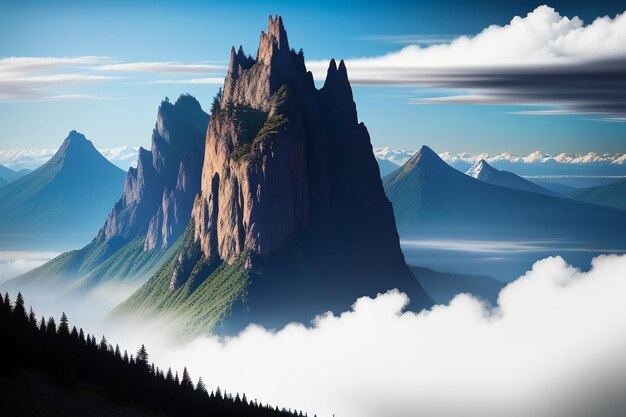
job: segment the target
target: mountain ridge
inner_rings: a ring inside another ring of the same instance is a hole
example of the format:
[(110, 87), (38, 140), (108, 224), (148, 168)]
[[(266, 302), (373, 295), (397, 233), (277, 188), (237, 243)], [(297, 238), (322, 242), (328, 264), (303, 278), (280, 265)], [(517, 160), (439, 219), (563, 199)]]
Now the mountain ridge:
[(188, 222), (194, 197), (200, 188), (201, 163), (204, 146), (204, 135), (209, 118), (195, 98), (182, 94), (174, 104), (165, 99), (159, 107), (152, 137), (152, 151), (139, 148), (137, 168), (129, 168), (122, 191), (117, 193), (115, 203), (108, 206), (108, 215), (100, 223), (100, 229), (90, 243), (80, 249), (65, 253), (43, 265), (6, 283), (12, 285), (35, 285), (41, 287), (52, 287), (62, 292), (71, 288), (82, 291), (89, 290), (102, 282), (111, 280), (140, 281), (152, 275), (165, 260), (170, 249), (175, 246)]
[[(626, 217), (623, 210), (613, 209), (572, 201), (568, 199), (496, 186), (479, 181), (452, 168), (428, 147), (423, 147), (401, 169), (383, 178), (386, 193), (393, 204), (399, 232), (403, 238), (418, 236), (431, 236), (482, 240), (497, 239), (522, 240), (531, 239), (579, 242), (586, 242), (605, 250), (623, 248), (623, 240), (619, 235), (626, 232)], [(584, 223), (579, 222), (581, 218), (587, 219)]]
[(115, 197), (119, 192), (123, 183), (124, 172), (105, 159), (85, 136), (75, 131), (71, 131), (53, 157), (38, 169), (8, 184), (0, 190), (0, 234), (17, 234), (33, 236), (49, 234), (67, 235), (68, 231), (89, 235), (97, 230), (97, 224), (101, 222)]
[(466, 173), (466, 175), (481, 181), (494, 185), (547, 195), (554, 195), (554, 193), (511, 172), (496, 169), (490, 165), (483, 159), (476, 162)]

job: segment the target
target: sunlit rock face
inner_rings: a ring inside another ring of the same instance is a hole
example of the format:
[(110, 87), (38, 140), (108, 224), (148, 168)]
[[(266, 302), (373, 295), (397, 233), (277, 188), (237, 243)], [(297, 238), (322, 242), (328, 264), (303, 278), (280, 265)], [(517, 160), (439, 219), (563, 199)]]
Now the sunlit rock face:
[(130, 168), (126, 180), (123, 196), (114, 206), (101, 233), (106, 241), (117, 241), (126, 242), (146, 233), (144, 250), (167, 247), (178, 238), (188, 223), (194, 198), (200, 188), (200, 180), (204, 150), (204, 139), (209, 116), (203, 111), (195, 98), (184, 94), (173, 104), (166, 100), (161, 103), (152, 137), (152, 144), (150, 152), (140, 147), (137, 168)]
[[(384, 193), (366, 127), (359, 123), (345, 64), (331, 61), (324, 86), (319, 90), (315, 87), (311, 73), (306, 70), (303, 52), (291, 51), (281, 17), (269, 17), (267, 33), (262, 32), (256, 59), (246, 56), (241, 48), (237, 51), (233, 48), (222, 94), (214, 108), (207, 132), (201, 190), (193, 208), (194, 245), (186, 247), (180, 254), (170, 284), (172, 290), (182, 286), (198, 262), (223, 261), (230, 264), (244, 254), (247, 270), (262, 266), (265, 260), (298, 245), (319, 272), (326, 271), (316, 284), (328, 291), (349, 292), (351, 297), (398, 287), (422, 296), (423, 292), (406, 268), (400, 248), (391, 206)], [(294, 272), (293, 281), (305, 279)], [(274, 285), (269, 277), (266, 286)]]

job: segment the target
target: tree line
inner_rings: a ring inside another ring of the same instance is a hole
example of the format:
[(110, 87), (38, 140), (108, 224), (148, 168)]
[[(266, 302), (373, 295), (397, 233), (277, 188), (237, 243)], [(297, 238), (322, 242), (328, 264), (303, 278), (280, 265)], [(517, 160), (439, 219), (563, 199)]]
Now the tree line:
[(182, 416), (295, 417), (305, 416), (302, 411), (288, 410), (249, 400), (243, 395), (222, 392), (219, 387), (209, 393), (201, 378), (194, 384), (186, 367), (180, 376), (169, 368), (166, 372), (149, 362), (149, 354), (143, 344), (134, 355), (120, 349), (117, 345), (113, 347), (104, 336), (97, 342), (95, 335), (85, 334), (83, 329), (71, 328), (67, 316), (63, 312), (58, 325), (53, 317), (37, 319), (32, 307), (27, 313), (23, 296), (19, 292), (13, 304), (7, 292), (3, 298), (0, 294), (0, 357), (3, 363), (0, 367), (0, 376), (11, 377), (21, 372), (32, 370), (42, 371), (57, 385), (76, 392), (81, 385), (91, 384), (102, 388), (108, 398), (119, 405), (138, 405), (161, 415)]

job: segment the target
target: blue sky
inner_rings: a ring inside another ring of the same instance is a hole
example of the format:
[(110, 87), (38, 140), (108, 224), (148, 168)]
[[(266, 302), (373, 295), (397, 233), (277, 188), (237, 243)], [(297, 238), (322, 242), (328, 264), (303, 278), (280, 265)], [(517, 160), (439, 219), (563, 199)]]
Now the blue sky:
[[(333, 58), (372, 58), (397, 51), (408, 45), (399, 41), (409, 36), (447, 40), (462, 35), (473, 36), (491, 24), (506, 25), (514, 15), (524, 16), (542, 3), (525, 2), (447, 1), (432, 2), (387, 1), (383, 2), (328, 1), (316, 2), (178, 2), (172, 1), (126, 2), (113, 1), (90, 5), (83, 2), (0, 2), (0, 57), (106, 57), (117, 62), (177, 62), (187, 64), (226, 65), (231, 45), (242, 44), (247, 53), (255, 54), (260, 31), (266, 28), (268, 14), (282, 14), (292, 47), (303, 48), (308, 62)], [(626, 123), (620, 123), (622, 115), (612, 115), (613, 123), (601, 114), (530, 115), (515, 112), (537, 109), (550, 109), (554, 106), (522, 106), (512, 103), (433, 104), (424, 98), (467, 94), (464, 90), (441, 87), (434, 89), (418, 85), (391, 86), (385, 83), (367, 87), (355, 81), (354, 92), (360, 119), (369, 127), (373, 145), (413, 149), (427, 143), (438, 151), (501, 152), (525, 153), (538, 149), (549, 153), (626, 152)], [(223, 76), (224, 70), (214, 69), (202, 74), (167, 74), (151, 72), (108, 71), (104, 76), (113, 78), (50, 87), (61, 99), (0, 100), (0, 148), (55, 148), (72, 128), (83, 132), (100, 148), (127, 144), (148, 146), (159, 102), (166, 96), (174, 98), (185, 91), (194, 95), (207, 110), (218, 84), (160, 84), (153, 81)], [(598, 1), (592, 2), (559, 1), (549, 3), (563, 16), (578, 16), (589, 24), (598, 16), (613, 16), (624, 11), (616, 2)], [(63, 74), (83, 73), (102, 74), (78, 65), (61, 70)]]

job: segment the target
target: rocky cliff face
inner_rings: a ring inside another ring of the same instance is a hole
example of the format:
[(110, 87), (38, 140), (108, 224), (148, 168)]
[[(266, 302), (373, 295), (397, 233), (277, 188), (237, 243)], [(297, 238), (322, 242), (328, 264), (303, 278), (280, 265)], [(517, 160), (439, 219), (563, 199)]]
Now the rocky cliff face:
[(151, 151), (140, 148), (137, 168), (131, 168), (128, 173), (122, 198), (115, 204), (100, 234), (107, 242), (117, 242), (124, 243), (143, 234), (147, 234), (144, 245), (145, 250), (168, 247), (182, 232), (188, 223), (194, 198), (200, 188), (200, 177), (205, 134), (208, 121), (208, 116), (193, 97), (184, 94), (173, 105), (167, 100), (161, 103), (158, 112), (156, 125), (153, 131)]
[[(263, 288), (254, 300), (255, 285), (249, 296), (251, 304), (261, 306), (260, 293), (279, 286), (285, 289), (284, 278), (299, 285), (298, 291), (335, 292), (315, 301), (318, 309), (329, 305), (328, 300), (339, 298), (348, 305), (359, 296), (398, 287), (423, 299), (427, 298), (406, 267), (400, 249), (391, 206), (384, 194), (367, 129), (359, 123), (345, 64), (331, 61), (323, 89), (316, 89), (311, 74), (306, 71), (303, 53), (291, 51), (281, 17), (269, 17), (267, 33), (262, 32), (256, 59), (246, 56), (241, 49), (231, 51), (230, 64), (219, 107), (212, 115), (207, 132), (201, 190), (193, 208), (194, 244), (186, 246), (179, 256), (169, 287), (174, 290), (184, 284), (198, 263), (225, 262), (229, 264), (244, 255), (246, 269), (266, 268), (272, 259), (280, 258), (276, 265), (286, 265), (281, 254), (298, 246), (306, 263), (314, 265), (305, 275), (299, 270), (284, 272), (280, 279), (270, 273), (263, 273)], [(332, 155), (328, 150), (332, 144), (334, 151)]]

